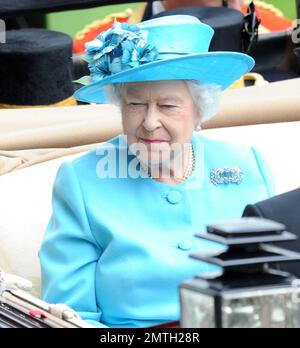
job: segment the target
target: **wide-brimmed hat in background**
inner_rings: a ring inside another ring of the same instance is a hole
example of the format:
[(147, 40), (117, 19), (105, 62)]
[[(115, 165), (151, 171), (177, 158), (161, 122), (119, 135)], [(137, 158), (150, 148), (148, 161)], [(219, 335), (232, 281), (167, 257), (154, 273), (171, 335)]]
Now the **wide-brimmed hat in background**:
[(146, 81), (184, 79), (196, 80), (204, 84), (217, 84), (224, 90), (246, 73), (250, 71), (254, 65), (254, 60), (249, 56), (239, 52), (221, 51), (209, 52), (209, 47), (215, 31), (208, 25), (203, 23), (197, 17), (186, 15), (175, 15), (152, 19), (136, 25), (130, 25), (116, 22), (112, 29), (100, 34), (95, 40), (87, 44), (87, 57), (91, 74), (90, 79), (82, 79), (82, 83), (88, 83), (74, 94), (77, 100), (84, 102), (107, 103), (104, 86), (113, 83), (122, 83)]

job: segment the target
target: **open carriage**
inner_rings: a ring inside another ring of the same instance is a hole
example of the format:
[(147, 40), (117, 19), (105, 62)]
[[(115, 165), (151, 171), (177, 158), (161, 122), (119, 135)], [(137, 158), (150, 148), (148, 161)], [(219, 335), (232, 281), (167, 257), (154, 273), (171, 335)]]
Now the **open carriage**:
[[(75, 158), (99, 143), (107, 140), (121, 132), (121, 121), (116, 108), (111, 105), (79, 105), (77, 106), (0, 110), (0, 143), (1, 149), (0, 176), (0, 204), (2, 213), (0, 220), (0, 267), (8, 273), (24, 277), (33, 283), (32, 294), (39, 298), (40, 278), (38, 251), (51, 211), (51, 192), (56, 171), (62, 162)], [(300, 165), (298, 150), (300, 146), (299, 134), (300, 130), (300, 102), (298, 94), (300, 80), (297, 76), (297, 66), (287, 72), (295, 78), (277, 82), (258, 84), (250, 87), (228, 90), (223, 94), (221, 112), (205, 124), (203, 132), (208, 136), (215, 137), (237, 143), (254, 145), (260, 149), (268, 159), (273, 170), (276, 182), (276, 190), (278, 194), (300, 187), (299, 171)], [(261, 34), (258, 45), (254, 54), (259, 62), (258, 71), (273, 68), (281, 63), (290, 43), (292, 30), (277, 33)], [(39, 1), (39, 8), (22, 7), (23, 2), (16, 4), (10, 1), (0, 3), (0, 15), (10, 16), (38, 11), (46, 12), (89, 7), (109, 4), (113, 1), (71, 1)], [(274, 46), (274, 51), (265, 48)]]

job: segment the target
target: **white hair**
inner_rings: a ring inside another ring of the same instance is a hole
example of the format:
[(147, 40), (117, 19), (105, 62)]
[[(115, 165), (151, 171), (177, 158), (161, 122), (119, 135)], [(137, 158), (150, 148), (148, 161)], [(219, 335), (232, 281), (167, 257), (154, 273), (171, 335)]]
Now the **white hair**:
[(195, 104), (197, 108), (201, 123), (202, 122), (206, 121), (216, 115), (219, 110), (221, 89), (218, 85), (214, 84), (203, 84), (195, 80), (185, 80), (186, 85), (189, 89)]
[[(195, 80), (183, 80), (186, 84), (190, 92), (194, 102), (198, 111), (200, 122), (206, 121), (214, 116), (218, 112), (220, 103), (220, 96), (221, 90), (219, 86), (215, 84), (203, 84)], [(116, 84), (105, 85), (105, 92), (108, 102), (117, 106), (121, 108), (122, 98), (127, 83), (116, 83)]]

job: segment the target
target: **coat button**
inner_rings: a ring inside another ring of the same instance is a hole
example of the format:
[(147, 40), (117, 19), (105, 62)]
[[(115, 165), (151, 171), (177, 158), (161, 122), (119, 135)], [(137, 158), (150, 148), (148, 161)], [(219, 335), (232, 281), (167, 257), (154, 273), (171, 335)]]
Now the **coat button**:
[(193, 243), (192, 240), (186, 239), (184, 240), (183, 240), (177, 245), (179, 249), (186, 251), (191, 249), (193, 247)]
[(167, 195), (167, 201), (171, 204), (177, 204), (181, 201), (182, 197), (182, 196), (181, 192), (174, 190), (170, 191)]

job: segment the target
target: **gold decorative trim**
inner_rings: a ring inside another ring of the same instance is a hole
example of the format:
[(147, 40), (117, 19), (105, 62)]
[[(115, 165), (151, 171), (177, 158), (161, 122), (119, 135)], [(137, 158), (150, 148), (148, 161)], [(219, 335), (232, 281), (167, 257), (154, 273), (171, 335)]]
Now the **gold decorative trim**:
[[(255, 0), (253, 0), (254, 4), (259, 8), (264, 9), (262, 10), (267, 10), (271, 12), (277, 16), (280, 17), (284, 17), (284, 15), (282, 11), (277, 8), (272, 4), (266, 3), (265, 1)], [(244, 3), (245, 5), (249, 5), (252, 0), (245, 0)]]
[(68, 98), (57, 103), (46, 105), (21, 105), (5, 104), (1, 104), (0, 102), (0, 109), (8, 109), (27, 108), (34, 108), (49, 107), (53, 107), (72, 106), (76, 106), (77, 104), (77, 102), (72, 96)]
[(89, 24), (85, 26), (82, 30), (75, 34), (75, 40), (82, 40), (86, 34), (96, 28), (104, 25), (110, 22), (116, 18), (130, 18), (133, 12), (132, 9), (128, 8), (123, 12), (119, 12), (113, 13), (108, 15), (103, 19), (96, 20)]

